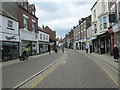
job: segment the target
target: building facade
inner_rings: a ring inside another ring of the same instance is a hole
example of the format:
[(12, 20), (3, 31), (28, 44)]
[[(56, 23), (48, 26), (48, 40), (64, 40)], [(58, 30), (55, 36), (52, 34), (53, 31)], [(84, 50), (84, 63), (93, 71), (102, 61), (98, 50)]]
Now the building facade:
[(0, 31), (0, 37), (1, 35), (0, 40), (0, 44), (2, 52), (2, 61), (10, 60), (15, 59), (19, 57), (19, 48), (20, 36), (18, 28), (19, 28), (18, 20), (16, 19), (8, 13), (3, 9), (2, 9), (0, 13), (0, 24), (1, 22)]
[(43, 28), (38, 27), (38, 40), (37, 53), (43, 53), (48, 51), (49, 37), (49, 33), (46, 32), (41, 29)]
[(20, 41), (21, 42), (20, 49), (20, 56), (26, 47), (27, 48), (28, 48), (29, 55), (33, 55), (37, 54), (37, 41), (38, 25), (38, 19), (35, 15), (35, 6), (34, 4), (30, 5), (29, 4), (27, 1), (26, 2), (22, 2), (18, 3), (18, 12), (19, 10), (18, 15), (19, 24), (20, 36), (21, 36)]

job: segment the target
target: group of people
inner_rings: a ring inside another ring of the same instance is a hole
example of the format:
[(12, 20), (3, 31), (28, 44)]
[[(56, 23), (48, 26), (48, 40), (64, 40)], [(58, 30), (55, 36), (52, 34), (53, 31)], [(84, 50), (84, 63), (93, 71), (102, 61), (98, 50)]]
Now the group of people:
[(92, 45), (89, 45), (89, 48), (86, 44), (85, 49), (87, 54), (89, 49), (90, 53), (92, 53)]
[[(115, 62), (116, 62), (120, 61), (118, 60), (120, 56), (119, 55), (119, 50), (117, 46), (115, 45), (114, 44), (113, 53), (113, 54)], [(90, 44), (89, 48), (88, 48), (87, 44), (85, 48), (86, 49), (86, 53), (88, 53), (88, 49), (90, 48), (90, 53), (92, 53), (92, 46)]]
[[(51, 47), (48, 43), (48, 51), (50, 55), (51, 53)], [(58, 53), (58, 48), (60, 48), (56, 46), (54, 50), (56, 52), (54, 53)], [(63, 54), (64, 52), (64, 45), (62, 45), (61, 47), (62, 49)]]

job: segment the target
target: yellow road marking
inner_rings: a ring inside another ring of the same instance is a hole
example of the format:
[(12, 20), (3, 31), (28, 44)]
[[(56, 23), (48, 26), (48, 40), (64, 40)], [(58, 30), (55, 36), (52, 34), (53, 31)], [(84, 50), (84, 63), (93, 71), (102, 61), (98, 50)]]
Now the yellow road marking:
[(37, 79), (39, 80), (32, 84), (32, 86), (30, 88), (32, 89), (33, 88), (39, 83), (46, 77), (54, 71), (56, 69), (52, 69), (52, 70), (48, 72), (39, 79)]
[(43, 73), (37, 81), (30, 85), (31, 86), (27, 89), (30, 90), (33, 88), (44, 79), (50, 74), (61, 64), (65, 64), (66, 62), (64, 59), (66, 58), (68, 54), (66, 52), (65, 54), (62, 59), (61, 57), (60, 60), (52, 67), (46, 71), (44, 72)]
[(117, 81), (108, 71), (104, 69), (104, 70), (108, 76), (112, 79), (117, 86), (120, 87), (119, 83)]

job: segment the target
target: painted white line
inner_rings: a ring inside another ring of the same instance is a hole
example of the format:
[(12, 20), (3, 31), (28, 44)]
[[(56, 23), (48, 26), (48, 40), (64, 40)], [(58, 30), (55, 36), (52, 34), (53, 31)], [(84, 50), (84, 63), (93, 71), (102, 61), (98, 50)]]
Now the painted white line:
[(15, 90), (22, 86), (31, 80), (35, 77), (39, 75), (50, 67), (56, 63), (62, 58), (63, 58), (64, 54), (62, 56), (52, 63), (40, 71), (29, 78), (24, 81), (18, 85), (14, 87), (13, 86), (13, 90)]

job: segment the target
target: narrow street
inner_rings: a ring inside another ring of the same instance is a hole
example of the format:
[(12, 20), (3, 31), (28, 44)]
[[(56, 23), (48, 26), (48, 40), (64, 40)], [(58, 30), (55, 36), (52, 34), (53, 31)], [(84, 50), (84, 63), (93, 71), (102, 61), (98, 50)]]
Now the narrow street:
[(69, 49), (67, 51), (67, 48), (64, 54), (60, 53), (62, 52), (55, 54), (57, 53), (53, 53), (50, 55), (39, 57), (33, 60), (29, 60), (24, 62), (19, 63), (3, 67), (3, 87), (13, 88), (19, 85), (23, 82), (30, 77), (31, 77), (38, 72), (39, 72), (52, 63), (57, 60), (57, 62), (50, 67), (45, 70), (41, 73), (30, 80), (19, 87), (20, 88), (119, 88), (105, 71), (105, 69), (109, 72), (113, 75), (116, 76), (116, 74), (105, 68), (107, 68), (107, 66), (105, 66), (101, 65), (99, 61), (96, 59), (88, 57), (84, 54), (78, 51), (73, 50)]

